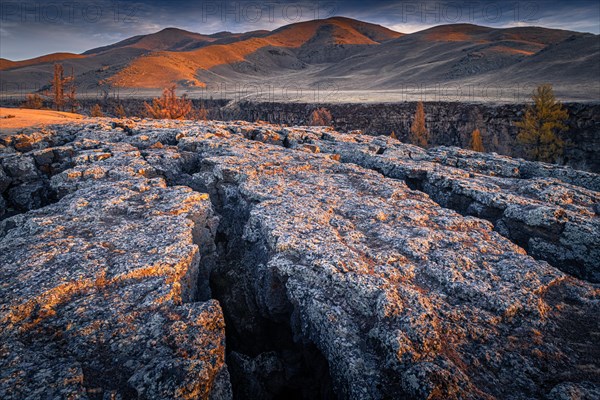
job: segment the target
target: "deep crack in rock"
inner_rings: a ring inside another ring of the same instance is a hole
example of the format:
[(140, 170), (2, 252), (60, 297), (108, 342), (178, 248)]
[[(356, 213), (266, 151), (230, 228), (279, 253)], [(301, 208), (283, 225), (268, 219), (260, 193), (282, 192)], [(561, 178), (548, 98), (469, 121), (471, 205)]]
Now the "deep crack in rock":
[[(264, 280), (263, 271), (272, 256), (265, 241), (248, 242), (243, 237), (253, 205), (244, 198), (235, 182), (217, 180), (208, 185), (193, 175), (201, 172), (202, 159), (196, 152), (183, 150), (170, 153), (172, 157), (165, 157), (164, 149), (148, 149), (141, 154), (171, 185), (186, 184), (201, 193), (209, 193), (214, 208), (221, 221), (216, 235), (217, 256), (210, 274), (210, 296), (218, 300), (223, 308), (226, 325), (227, 349), (227, 362), (231, 380), (234, 398), (239, 399), (335, 399), (327, 361), (315, 345), (292, 326), (294, 307), (287, 298), (284, 289), (283, 277), (269, 275), (259, 288), (250, 282)], [(263, 291), (267, 286), (270, 293), (261, 298), (257, 291)]]

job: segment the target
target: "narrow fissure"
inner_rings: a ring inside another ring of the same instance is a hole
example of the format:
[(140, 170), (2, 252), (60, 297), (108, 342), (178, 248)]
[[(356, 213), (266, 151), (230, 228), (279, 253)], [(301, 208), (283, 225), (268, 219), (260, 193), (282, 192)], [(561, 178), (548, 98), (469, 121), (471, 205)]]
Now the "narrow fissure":
[(28, 211), (38, 209), (55, 203), (60, 200), (57, 192), (52, 189), (49, 183), (49, 177), (44, 175), (24, 182), (12, 181), (6, 188), (4, 193), (0, 193), (0, 221)]
[(51, 153), (53, 149), (48, 149), (45, 154), (33, 156), (29, 154), (15, 155), (0, 161), (0, 221), (25, 212), (41, 208), (58, 202), (62, 196), (50, 186), (50, 179), (56, 175), (72, 166), (71, 160), (61, 159)]
[[(478, 202), (473, 198), (454, 192), (450, 189), (436, 187), (428, 182), (426, 178), (419, 179), (406, 177), (400, 180), (406, 183), (411, 190), (419, 191), (426, 194), (441, 207), (457, 212), (466, 217), (470, 216), (479, 218), (489, 221), (493, 226), (495, 231), (526, 251), (528, 255), (538, 260), (542, 260), (567, 273), (581, 279), (590, 279), (584, 265), (576, 260), (558, 260), (548, 253), (540, 253), (533, 250), (530, 246), (530, 239), (542, 240), (551, 243), (559, 243), (564, 226), (558, 224), (548, 227), (530, 226), (521, 221), (506, 217), (503, 209), (486, 205)], [(396, 179), (383, 173), (387, 178)]]
[(197, 157), (190, 157), (182, 167), (181, 173), (165, 178), (169, 185), (186, 184), (196, 191), (209, 194), (214, 210), (220, 221), (214, 240), (216, 247), (214, 259), (201, 267), (208, 268), (210, 293), (206, 293), (206, 275), (201, 271), (198, 282), (199, 296), (218, 300), (223, 310), (226, 327), (226, 362), (230, 376), (234, 399), (336, 399), (327, 360), (317, 347), (309, 340), (302, 336), (299, 319), (285, 292), (285, 282), (267, 267), (271, 255), (265, 242), (261, 240), (252, 244), (243, 238), (244, 229), (249, 218), (252, 205), (243, 198), (235, 184), (216, 182), (207, 187), (192, 176), (200, 169), (201, 160)]
[(211, 194), (213, 205), (221, 218), (216, 240), (217, 248), (217, 262), (210, 276), (211, 295), (220, 302), (224, 311), (226, 324), (227, 360), (235, 399), (335, 399), (326, 359), (314, 345), (299, 336), (298, 321), (294, 321), (294, 310), (285, 293), (285, 283), (266, 267), (270, 254), (264, 242), (248, 243), (242, 236), (252, 206), (244, 201), (237, 190), (230, 186), (218, 190), (227, 192), (227, 199), (223, 200), (224, 195)]

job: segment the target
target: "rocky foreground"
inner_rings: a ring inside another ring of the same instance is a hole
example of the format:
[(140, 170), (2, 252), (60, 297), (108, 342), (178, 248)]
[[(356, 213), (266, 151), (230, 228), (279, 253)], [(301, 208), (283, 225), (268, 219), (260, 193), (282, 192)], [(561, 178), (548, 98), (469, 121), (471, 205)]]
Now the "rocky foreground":
[(387, 138), (338, 133), (325, 128), (295, 128), (237, 122), (114, 121), (101, 118), (90, 124), (68, 125), (2, 137), (0, 150), (0, 399), (224, 399), (314, 398), (336, 399), (595, 399), (600, 397), (600, 175), (570, 169), (452, 148), (421, 149)]

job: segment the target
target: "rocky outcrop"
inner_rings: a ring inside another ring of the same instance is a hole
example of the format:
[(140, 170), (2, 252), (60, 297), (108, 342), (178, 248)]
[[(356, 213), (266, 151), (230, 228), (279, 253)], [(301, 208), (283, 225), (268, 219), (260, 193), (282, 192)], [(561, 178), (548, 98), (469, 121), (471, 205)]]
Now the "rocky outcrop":
[[(185, 187), (168, 188), (162, 178), (147, 179), (140, 169), (118, 164), (120, 145), (91, 143), (85, 139), (68, 145), (75, 167), (54, 177), (53, 184), (62, 191), (67, 178), (69, 189), (57, 203), (6, 219), (0, 225), (0, 320), (3, 327), (0, 336), (0, 397), (4, 399), (89, 398), (144, 398), (161, 399), (230, 398), (231, 394), (227, 369), (224, 363), (225, 351), (224, 319), (219, 304), (209, 298), (206, 276), (214, 254), (214, 236), (218, 223), (207, 196)], [(15, 171), (35, 171), (34, 155), (25, 154), (2, 160), (12, 178), (19, 179)], [(24, 183), (12, 188), (27, 193), (31, 186)], [(135, 153), (128, 152), (128, 161), (135, 161)], [(110, 172), (106, 176), (100, 174), (103, 166)], [(88, 177), (94, 177), (93, 184), (85, 184)], [(197, 285), (200, 276), (205, 287)], [(65, 149), (53, 148), (54, 154)]]
[(469, 215), (489, 220), (498, 232), (526, 249), (530, 255), (546, 261), (572, 275), (595, 282), (600, 282), (600, 244), (597, 239), (600, 235), (600, 215), (597, 210), (600, 203), (600, 175), (554, 165), (532, 162), (486, 153), (481, 153), (455, 148), (441, 147), (426, 151), (418, 147), (405, 144), (391, 138), (362, 135), (346, 135), (318, 128), (258, 128), (243, 124), (231, 130), (250, 139), (278, 144), (270, 139), (276, 134), (279, 142), (289, 147), (335, 154), (344, 162), (353, 163), (379, 172), (388, 177), (405, 181), (411, 188), (426, 192), (441, 206)]
[[(460, 194), (471, 209), (493, 209), (499, 201), (507, 205), (503, 222), (531, 209), (531, 238), (543, 238), (542, 225), (533, 225), (537, 218), (547, 222), (559, 217), (548, 210), (564, 212), (564, 231), (571, 229), (580, 236), (561, 236), (580, 242), (581, 253), (590, 249), (586, 228), (595, 229), (595, 191), (577, 186), (598, 181), (596, 175), (534, 165), (515, 171), (511, 164), (525, 162), (443, 148), (428, 152), (394, 141), (356, 135), (342, 135), (325, 128), (283, 128), (261, 124), (206, 122), (131, 122), (125, 130), (100, 119), (97, 125), (65, 126), (55, 135), (72, 138), (61, 145), (74, 150), (68, 167), (46, 176), (57, 199), (51, 204), (4, 219), (0, 229), (1, 314), (8, 327), (2, 334), (0, 389), (10, 394), (13, 386), (42, 398), (70, 393), (93, 398), (100, 392), (124, 398), (228, 397), (230, 380), (235, 398), (267, 398), (561, 399), (575, 394), (592, 398), (600, 389), (600, 352), (593, 339), (598, 335), (598, 288), (527, 254), (526, 250), (504, 237), (501, 224), (451, 210)], [(544, 170), (544, 179), (513, 175)], [(446, 186), (447, 199), (426, 194)], [(223, 321), (228, 345), (224, 350)], [(487, 169), (477, 167), (478, 156)], [(12, 156), (30, 157), (26, 151)]]

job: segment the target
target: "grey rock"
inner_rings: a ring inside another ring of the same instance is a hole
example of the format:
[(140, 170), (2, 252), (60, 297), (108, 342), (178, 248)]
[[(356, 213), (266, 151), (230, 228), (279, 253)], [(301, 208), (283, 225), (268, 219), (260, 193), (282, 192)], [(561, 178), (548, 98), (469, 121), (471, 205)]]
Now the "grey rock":
[(33, 156), (36, 162), (36, 163), (39, 167), (48, 166), (52, 164), (54, 159), (54, 150), (52, 149), (43, 149), (45, 150), (41, 150), (34, 152), (33, 151)]
[[(307, 137), (305, 146), (317, 146), (321, 151), (339, 156), (342, 162), (353, 163), (379, 172), (387, 177), (404, 180), (411, 188), (423, 191), (439, 204), (464, 214), (486, 219), (493, 223), (501, 233), (528, 251), (532, 256), (546, 261), (568, 273), (593, 282), (600, 282), (600, 242), (595, 238), (600, 237), (600, 219), (594, 208), (600, 200), (600, 175), (564, 167), (515, 159), (494, 154), (480, 153), (456, 148), (440, 147), (426, 151), (418, 147), (401, 143), (392, 138), (342, 134), (332, 131), (323, 131), (320, 138), (312, 132), (313, 128), (298, 128), (294, 129), (307, 134), (295, 133), (293, 137)], [(289, 128), (281, 133), (291, 134)], [(308, 131), (313, 135), (308, 138)]]
[(36, 149), (40, 149), (44, 148), (48, 146), (51, 139), (52, 133), (44, 130), (40, 131), (35, 130), (25, 129), (23, 133), (20, 133), (12, 136), (11, 145), (14, 149), (20, 152), (28, 152)]
[[(557, 172), (543, 165), (541, 177), (511, 177), (510, 161), (499, 161), (493, 171), (449, 164), (437, 150), (425, 151), (390, 139), (341, 134), (324, 128), (285, 128), (236, 122), (141, 121), (132, 123), (129, 135), (102, 121), (95, 125), (62, 126), (53, 139), (73, 163), (50, 178), (57, 202), (0, 221), (0, 355), (0, 398), (57, 397), (229, 398), (232, 380), (238, 396), (280, 397), (290, 393), (307, 398), (521, 399), (578, 397), (593, 398), (600, 388), (600, 350), (593, 340), (598, 331), (598, 287), (531, 257), (516, 243), (526, 228), (527, 250), (537, 257), (594, 260), (597, 192), (577, 185), (596, 179), (573, 171)], [(225, 366), (225, 319), (231, 365)], [(304, 145), (318, 146), (320, 153), (301, 151)]]
[(5, 214), (7, 211), (7, 206), (6, 202), (3, 197), (4, 196), (0, 195), (0, 218), (5, 215)]
[(38, 208), (49, 203), (51, 195), (47, 185), (44, 181), (36, 181), (22, 184), (14, 187), (8, 190), (8, 195), (7, 197), (10, 203), (19, 210), (29, 210)]
[[(230, 250), (247, 249), (237, 267), (226, 266), (220, 273), (251, 284), (239, 285), (220, 299), (240, 328), (252, 336), (258, 315), (279, 321), (291, 307), (290, 320), (298, 338), (314, 342), (327, 358), (337, 394), (345, 398), (431, 398), (480, 398), (482, 392), (490, 396), (518, 398), (541, 397), (544, 391), (536, 383), (553, 364), (532, 354), (557, 354), (560, 341), (570, 342), (548, 333), (558, 327), (543, 315), (551, 298), (574, 295), (589, 317), (598, 310), (592, 294), (572, 286), (561, 272), (526, 256), (524, 251), (493, 232), (490, 223), (464, 217), (440, 207), (425, 195), (408, 189), (405, 185), (360, 168), (341, 165), (318, 155), (306, 155), (220, 136), (197, 134), (180, 139), (179, 149), (202, 153), (202, 167), (197, 175), (220, 206), (218, 211), (230, 214), (228, 232), (241, 232)], [(234, 312), (240, 299), (255, 298), (255, 311)], [(567, 311), (554, 321), (573, 318), (573, 310)], [(579, 333), (585, 336), (597, 325), (593, 323)], [(254, 361), (247, 360), (241, 363), (252, 370)], [(241, 222), (237, 215), (247, 215), (247, 222)], [(575, 357), (577, 350), (569, 351), (567, 358)], [(519, 344), (509, 346), (509, 336)], [(516, 325), (519, 333), (511, 337)]]
[(14, 155), (16, 156), (10, 156), (2, 159), (2, 163), (6, 174), (16, 180), (24, 182), (26, 181), (37, 180), (39, 176), (37, 168), (33, 157), (28, 155), (20, 156)]
[(2, 167), (0, 163), (0, 194), (4, 193), (4, 192), (9, 186), (12, 180), (11, 178), (7, 176)]
[[(65, 179), (75, 187), (54, 204), (0, 221), (0, 318), (3, 328), (0, 334), (0, 396), (4, 399), (39, 398), (127, 398), (134, 397), (163, 399), (184, 398), (231, 398), (224, 358), (225, 350), (224, 319), (219, 305), (215, 300), (197, 301), (199, 291), (206, 291), (207, 282), (197, 280), (208, 275), (209, 261), (214, 253), (214, 235), (218, 223), (207, 196), (183, 187), (167, 188), (163, 179), (146, 179), (147, 174), (133, 163), (127, 166), (117, 144), (114, 157), (103, 157), (104, 153), (79, 151), (74, 172)], [(28, 186), (38, 184), (34, 182), (13, 187), (23, 193), (32, 193)], [(124, 150), (131, 162), (140, 153), (125, 146)], [(102, 173), (94, 172), (94, 164), (98, 164)], [(114, 160), (114, 166), (106, 165), (108, 159)], [(86, 147), (74, 143), (73, 149)]]
[(548, 397), (549, 400), (592, 400), (600, 397), (600, 388), (596, 385), (590, 382), (574, 383), (569, 382), (560, 384), (553, 388)]

